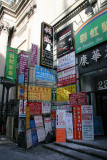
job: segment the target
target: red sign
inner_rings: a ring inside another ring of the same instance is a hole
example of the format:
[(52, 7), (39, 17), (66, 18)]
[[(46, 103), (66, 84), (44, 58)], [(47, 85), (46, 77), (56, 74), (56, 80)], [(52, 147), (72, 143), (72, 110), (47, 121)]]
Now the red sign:
[(52, 110), (51, 113), (51, 119), (56, 119), (56, 110)]
[(73, 68), (70, 68), (61, 72), (60, 71), (57, 75), (57, 87), (58, 87), (70, 84), (75, 83), (76, 83), (76, 74), (75, 67), (71, 67)]
[(79, 93), (69, 94), (69, 99), (71, 107), (72, 106), (85, 105), (89, 104), (88, 103), (87, 101), (87, 97), (86, 92), (77, 92)]
[(57, 128), (56, 131), (56, 142), (66, 142), (66, 128)]
[(81, 140), (82, 138), (82, 124), (81, 111), (81, 106), (73, 106), (73, 131), (74, 139), (78, 139)]
[(40, 102), (28, 102), (28, 106), (30, 107), (30, 115), (40, 115), (42, 111), (42, 103)]

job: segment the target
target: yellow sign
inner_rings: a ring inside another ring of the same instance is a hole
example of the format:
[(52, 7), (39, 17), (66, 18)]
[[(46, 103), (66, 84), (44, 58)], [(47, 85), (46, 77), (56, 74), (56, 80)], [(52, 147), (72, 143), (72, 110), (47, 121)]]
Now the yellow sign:
[[(51, 88), (47, 88), (36, 86), (29, 86), (28, 99), (31, 100), (40, 100), (47, 101), (51, 101)], [(20, 89), (23, 89), (23, 85), (19, 85), (18, 88), (18, 98), (19, 100), (21, 96), (20, 95)], [(27, 99), (27, 87), (25, 84), (24, 95), (24, 99)]]
[(30, 129), (30, 107), (26, 107), (26, 129)]
[(69, 101), (69, 94), (76, 93), (76, 85), (70, 85), (70, 86), (59, 88), (57, 88), (57, 102)]

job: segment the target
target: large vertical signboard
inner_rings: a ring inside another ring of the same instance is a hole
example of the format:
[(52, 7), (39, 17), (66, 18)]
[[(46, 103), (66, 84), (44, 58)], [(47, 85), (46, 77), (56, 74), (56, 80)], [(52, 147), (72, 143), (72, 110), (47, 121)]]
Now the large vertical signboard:
[(74, 45), (73, 30), (73, 24), (71, 24), (69, 25), (57, 33), (57, 56), (58, 58), (65, 55), (66, 54), (70, 53), (70, 52), (74, 51)]
[(28, 70), (24, 68), (28, 68), (28, 60), (29, 56), (25, 51), (21, 51), (20, 54), (20, 58), (19, 71), (19, 75), (24, 75), (25, 72), (25, 80), (27, 80), (27, 76)]
[(103, 10), (98, 13), (85, 22), (75, 33), (75, 47), (76, 53), (78, 53), (91, 47), (107, 40), (107, 8)]
[(37, 58), (38, 54), (38, 46), (34, 44), (32, 44), (31, 53), (31, 65), (37, 65), (37, 60), (38, 56)]
[(7, 47), (6, 62), (5, 79), (6, 78), (7, 78), (11, 81), (15, 82), (16, 73), (17, 59), (17, 54), (18, 50), (10, 47)]
[(41, 33), (42, 31), (41, 42), (41, 52), (40, 65), (43, 66), (51, 68), (53, 68), (53, 47), (54, 45), (53, 46), (54, 39), (54, 35), (53, 37), (54, 33), (54, 28), (48, 24), (44, 22), (42, 24)]

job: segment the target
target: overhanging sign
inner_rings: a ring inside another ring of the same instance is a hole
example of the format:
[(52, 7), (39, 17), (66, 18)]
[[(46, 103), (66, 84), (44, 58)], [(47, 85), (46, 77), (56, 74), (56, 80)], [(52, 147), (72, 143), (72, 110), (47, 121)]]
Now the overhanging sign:
[(76, 53), (78, 53), (91, 47), (107, 40), (107, 8), (103, 10), (92, 17), (83, 24), (75, 33), (75, 47)]

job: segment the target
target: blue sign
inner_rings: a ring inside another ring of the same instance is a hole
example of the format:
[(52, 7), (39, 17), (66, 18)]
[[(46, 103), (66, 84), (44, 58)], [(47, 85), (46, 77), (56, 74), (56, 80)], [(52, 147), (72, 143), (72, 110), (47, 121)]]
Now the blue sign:
[(104, 133), (103, 129), (102, 120), (101, 116), (94, 116), (94, 135), (103, 135)]
[(35, 68), (35, 79), (42, 80), (50, 82), (56, 83), (56, 71), (51, 69), (49, 69), (39, 66), (36, 65)]
[(30, 120), (30, 125), (32, 136), (32, 145), (35, 146), (38, 144), (38, 140), (37, 133), (36, 129), (35, 122), (34, 120)]
[(20, 84), (24, 82), (24, 74), (20, 75), (18, 77), (18, 84)]

